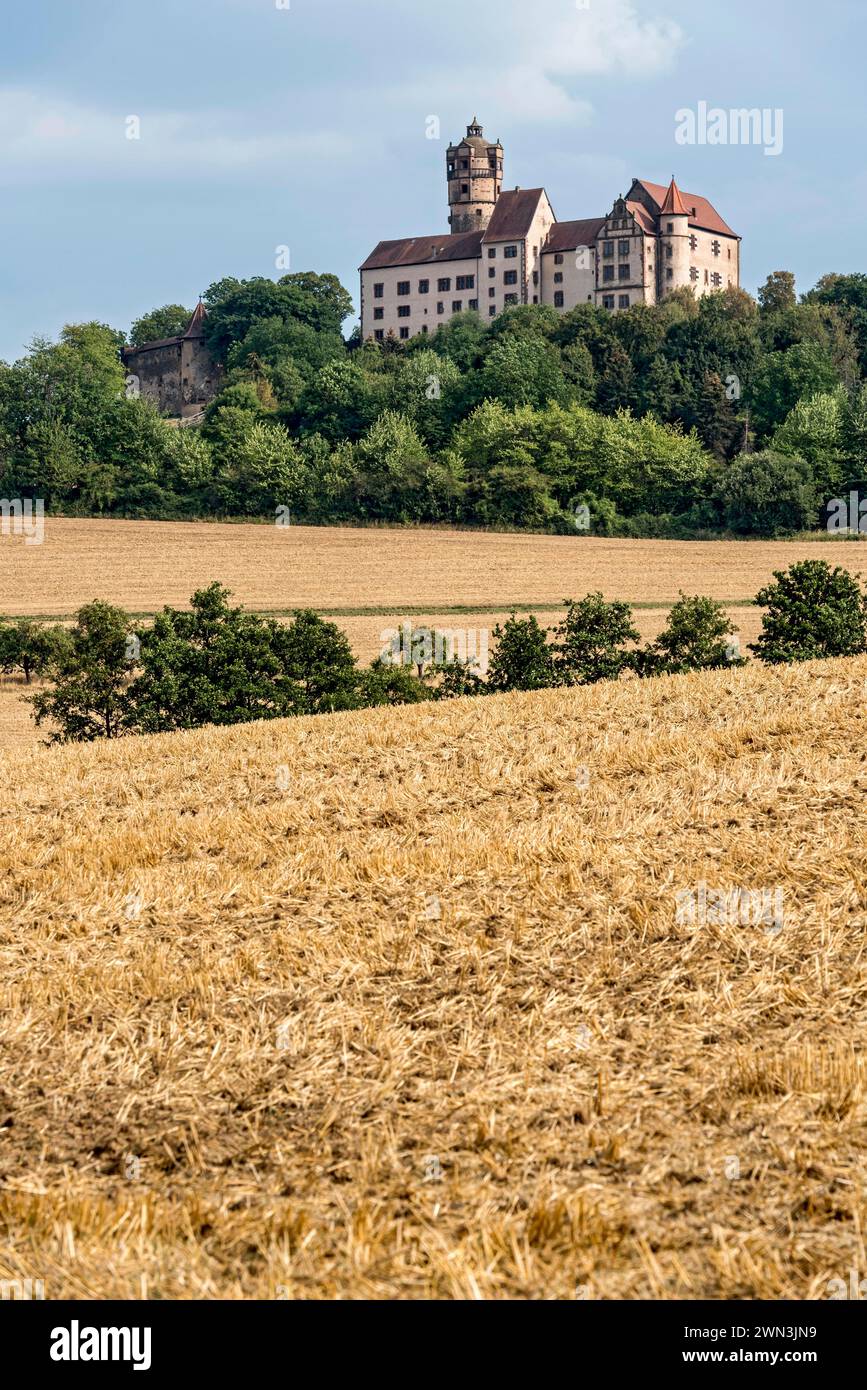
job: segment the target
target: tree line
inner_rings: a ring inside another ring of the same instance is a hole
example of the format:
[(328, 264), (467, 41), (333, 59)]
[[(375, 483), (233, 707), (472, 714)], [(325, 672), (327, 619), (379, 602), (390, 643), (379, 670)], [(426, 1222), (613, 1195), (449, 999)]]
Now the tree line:
[[(64, 743), (470, 696), (586, 685), (619, 678), (627, 671), (640, 678), (744, 665), (736, 633), (721, 603), (708, 597), (680, 594), (659, 637), (642, 647), (629, 604), (594, 593), (567, 602), (562, 620), (549, 630), (534, 617), (513, 615), (494, 629), (495, 649), (484, 674), (472, 660), (461, 660), (431, 632), (420, 629), (400, 658), (387, 650), (366, 667), (359, 666), (343, 630), (309, 610), (298, 611), (288, 624), (232, 606), (229, 592), (216, 582), (192, 595), (189, 611), (165, 607), (150, 624), (135, 624), (122, 609), (98, 600), (80, 608), (70, 628), (27, 620), (0, 624), (0, 667), (46, 678), (50, 684), (29, 697), (37, 725), (48, 725), (48, 743)], [(764, 611), (761, 632), (751, 649), (761, 661), (773, 664), (867, 652), (867, 595), (851, 572), (822, 561), (803, 561), (781, 572), (755, 596)]]
[[(486, 323), (474, 312), (459, 314), (427, 336), (375, 343), (341, 335), (352, 300), (335, 276), (309, 273), (218, 282), (207, 291), (206, 339), (226, 373), (199, 429), (170, 427), (146, 400), (130, 395), (120, 355), (126, 335), (96, 322), (65, 327), (57, 344), (37, 339), (20, 362), (0, 365), (0, 497), (43, 497), (50, 512), (148, 517), (285, 517), (303, 523), (440, 523), (618, 535), (779, 535), (824, 525), (829, 503), (864, 484), (867, 473), (867, 274), (829, 274), (798, 299), (792, 274), (775, 271), (755, 299), (735, 288), (698, 299), (685, 288), (655, 306), (638, 305), (616, 314), (585, 304), (563, 315), (547, 306), (516, 306)], [(136, 321), (128, 335), (133, 344), (183, 330), (190, 311), (169, 304)]]

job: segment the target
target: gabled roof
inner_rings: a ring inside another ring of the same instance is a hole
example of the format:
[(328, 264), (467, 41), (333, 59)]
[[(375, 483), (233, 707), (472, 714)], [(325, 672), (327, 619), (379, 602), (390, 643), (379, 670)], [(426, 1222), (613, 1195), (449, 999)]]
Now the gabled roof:
[(626, 204), (628, 210), (635, 218), (641, 228), (646, 234), (655, 236), (657, 229), (653, 218), (644, 205), (638, 202), (627, 201)]
[(380, 242), (360, 268), (361, 270), (378, 269), (466, 259), (479, 259), (483, 233), (475, 232), (406, 238), (398, 240)]
[(541, 199), (546, 196), (544, 188), (518, 189), (501, 192), (492, 217), (482, 238), (485, 243), (507, 240), (518, 240), (526, 236), (536, 215)]
[[(710, 231), (733, 237), (738, 237), (707, 199), (689, 192), (682, 192), (681, 197), (689, 218), (689, 224), (704, 230)], [(643, 188), (661, 213), (667, 191), (666, 187), (644, 180), (635, 180), (635, 184)]]
[(557, 223), (551, 229), (543, 249), (543, 253), (556, 252), (563, 252), (583, 246), (593, 245), (600, 230), (605, 224), (606, 218), (591, 218)]

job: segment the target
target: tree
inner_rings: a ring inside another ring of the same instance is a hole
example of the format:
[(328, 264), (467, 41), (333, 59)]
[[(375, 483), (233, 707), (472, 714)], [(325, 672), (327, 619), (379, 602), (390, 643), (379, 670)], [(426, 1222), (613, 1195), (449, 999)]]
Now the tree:
[(764, 284), (758, 291), (758, 300), (760, 308), (763, 314), (773, 314), (795, 306), (797, 302), (795, 287), (795, 276), (789, 271), (775, 271), (768, 276)]
[(118, 737), (132, 730), (128, 693), (131, 657), (130, 644), (131, 626), (123, 610), (101, 601), (95, 601), (79, 609), (69, 636), (47, 669), (54, 686), (31, 697), (37, 726), (50, 719), (55, 727), (49, 734), (49, 744)]
[(630, 605), (621, 601), (606, 602), (601, 592), (594, 592), (580, 601), (566, 600), (567, 610), (564, 622), (553, 630), (560, 641), (555, 644), (555, 669), (562, 682), (567, 685), (588, 684), (607, 679), (616, 679), (630, 663), (631, 657), (624, 644), (639, 641), (639, 633), (633, 624)]
[(131, 326), (129, 340), (132, 347), (137, 348), (147, 343), (184, 335), (189, 325), (193, 312), (179, 304), (169, 304), (153, 310), (136, 320)]
[(764, 587), (756, 596), (756, 602), (768, 610), (763, 616), (761, 634), (751, 648), (764, 663), (792, 663), (811, 659), (854, 655), (867, 651), (867, 599), (856, 576), (838, 566), (833, 569), (824, 561), (808, 560), (793, 564), (787, 571), (774, 571), (774, 582)]
[(521, 620), (513, 612), (504, 626), (496, 625), (493, 635), (498, 642), (489, 664), (487, 684), (490, 691), (533, 690), (551, 687), (558, 683), (555, 670), (552, 650), (548, 644), (548, 629), (542, 628), (533, 614)]
[(815, 524), (817, 508), (816, 490), (812, 470), (805, 460), (768, 450), (760, 453), (739, 455), (724, 471), (716, 483), (716, 498), (723, 512), (725, 525), (734, 531), (770, 536), (811, 528)]
[(18, 669), (22, 671), (26, 684), (30, 684), (34, 675), (38, 677), (44, 675), (54, 661), (64, 653), (69, 645), (66, 630), (59, 626), (49, 627), (33, 619), (21, 619), (11, 624), (0, 624), (0, 670), (10, 672)]
[(729, 621), (722, 603), (706, 596), (687, 596), (682, 593), (670, 611), (665, 627), (656, 640), (641, 653), (643, 660), (639, 663), (643, 674), (665, 673), (674, 674), (695, 670), (721, 668), (744, 663), (733, 649), (730, 636), (739, 630)]

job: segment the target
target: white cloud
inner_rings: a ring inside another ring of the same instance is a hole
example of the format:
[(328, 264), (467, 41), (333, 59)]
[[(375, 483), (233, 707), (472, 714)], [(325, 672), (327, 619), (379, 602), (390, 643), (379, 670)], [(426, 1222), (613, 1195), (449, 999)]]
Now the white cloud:
[[(189, 177), (218, 170), (236, 171), (252, 166), (293, 163), (292, 167), (346, 157), (356, 149), (352, 135), (330, 131), (295, 129), (276, 116), (260, 112), (257, 127), (245, 131), (237, 129), (237, 116), (225, 112), (109, 111), (21, 89), (0, 89), (0, 146), (3, 150), (2, 168), (7, 176), (45, 178), (79, 177), (82, 173), (131, 177)], [(138, 118), (139, 138), (128, 138), (132, 118)]]

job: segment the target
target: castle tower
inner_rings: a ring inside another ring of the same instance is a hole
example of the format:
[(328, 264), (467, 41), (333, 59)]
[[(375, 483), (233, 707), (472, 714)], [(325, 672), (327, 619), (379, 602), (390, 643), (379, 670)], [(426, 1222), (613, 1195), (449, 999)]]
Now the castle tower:
[(678, 287), (690, 284), (690, 239), (689, 214), (673, 176), (659, 214), (659, 251), (657, 256), (658, 276), (658, 298), (661, 299)]
[(450, 213), (449, 217), (450, 231), (456, 233), (487, 229), (502, 188), (503, 166), (503, 148), (499, 142), (492, 144), (485, 139), (483, 129), (474, 117), (461, 144), (449, 146), (447, 153), (447, 170)]

